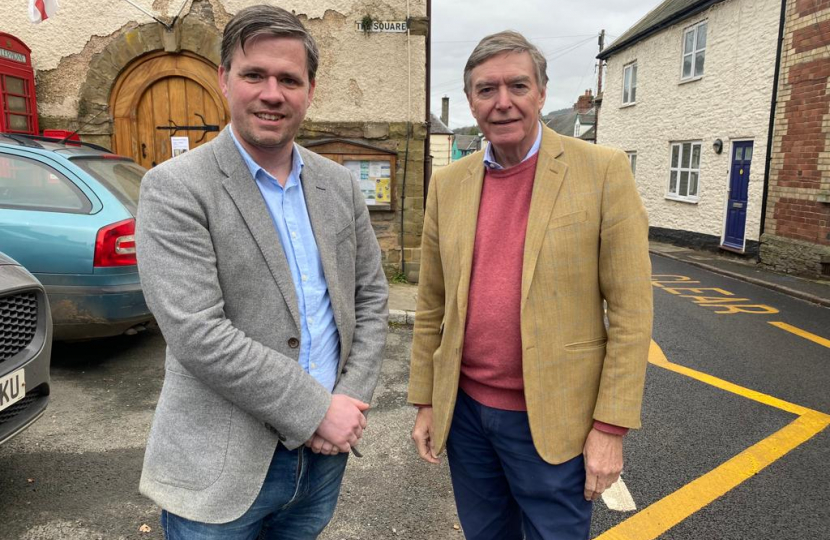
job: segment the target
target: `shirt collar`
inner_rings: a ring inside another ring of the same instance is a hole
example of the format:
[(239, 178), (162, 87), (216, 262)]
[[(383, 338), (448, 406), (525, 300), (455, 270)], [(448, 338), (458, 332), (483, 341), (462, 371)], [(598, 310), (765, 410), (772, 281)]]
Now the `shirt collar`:
[[(489, 141), (485, 149), (484, 162), (485, 167), (492, 170), (503, 170), (504, 168), (501, 164), (497, 163), (494, 156), (492, 148), (492, 145)], [(541, 145), (542, 135), (542, 125), (540, 120), (536, 140), (522, 161), (523, 162), (532, 157), (539, 151)]]
[[(261, 172), (268, 179), (278, 184), (280, 183), (266, 170), (259, 165), (250, 155), (241, 144), (235, 135), (231, 124), (229, 128), (232, 139), (252, 176), (256, 180)], [(300, 183), (300, 175), (304, 166), (304, 162), (297, 147), (296, 143), (293, 143), (292, 162), (292, 168), (284, 188), (290, 187), (295, 183)]]

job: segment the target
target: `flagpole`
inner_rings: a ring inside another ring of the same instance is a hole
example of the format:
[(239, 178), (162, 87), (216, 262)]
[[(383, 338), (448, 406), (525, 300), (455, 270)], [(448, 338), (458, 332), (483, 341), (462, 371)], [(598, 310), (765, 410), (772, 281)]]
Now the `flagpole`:
[(149, 12), (139, 5), (135, 4), (132, 0), (124, 0), (128, 3), (134, 7), (150, 17), (157, 22), (165, 27), (168, 31), (171, 30), (171, 26), (157, 18), (156, 16)]

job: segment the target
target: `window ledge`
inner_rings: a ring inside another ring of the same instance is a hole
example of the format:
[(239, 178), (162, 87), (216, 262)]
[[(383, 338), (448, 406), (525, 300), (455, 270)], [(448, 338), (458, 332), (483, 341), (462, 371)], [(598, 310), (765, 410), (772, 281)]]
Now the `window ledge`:
[(688, 79), (681, 79), (679, 83), (678, 84), (680, 85), (698, 81), (704, 78), (704, 75), (699, 75), (701, 76), (686, 78)]
[(698, 204), (699, 200), (699, 197), (687, 198), (671, 195), (666, 195), (663, 199), (688, 204)]
[(637, 103), (635, 100), (634, 102), (624, 103), (620, 106), (621, 109), (635, 106)]

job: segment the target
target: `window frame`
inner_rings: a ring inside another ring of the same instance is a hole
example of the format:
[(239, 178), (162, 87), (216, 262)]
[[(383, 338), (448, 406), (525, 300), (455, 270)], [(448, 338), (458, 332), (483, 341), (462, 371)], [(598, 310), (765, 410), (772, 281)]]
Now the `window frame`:
[[(637, 72), (637, 62), (636, 60), (627, 64), (623, 68), (622, 106), (627, 106), (636, 105), (636, 94), (637, 86), (636, 82)], [(626, 75), (629, 71), (632, 75), (628, 80), (629, 84), (626, 86)], [(626, 100), (626, 92), (628, 92), (628, 100)]]
[[(702, 140), (689, 140), (685, 141), (670, 142), (669, 165), (669, 173), (666, 186), (666, 194), (664, 198), (677, 201), (697, 204), (700, 199), (701, 175), (702, 145)], [(690, 144), (688, 166), (683, 167), (683, 145)], [(686, 189), (686, 195), (680, 194), (681, 177), (684, 172), (688, 173)], [(692, 174), (697, 173), (696, 188), (694, 195), (689, 195), (689, 188), (692, 184)], [(698, 159), (697, 168), (693, 167), (693, 160), (695, 146), (698, 148)], [(674, 148), (678, 148), (678, 152), (677, 167), (673, 165)], [(677, 173), (676, 180), (675, 191), (672, 193), (672, 173)]]
[[(2, 73), (0, 76), (0, 100), (2, 106), (6, 128), (6, 132), (13, 133), (32, 134), (34, 130), (31, 93), (32, 93), (28, 79), (17, 74), (9, 73)], [(13, 117), (25, 119), (28, 129), (22, 130), (12, 127), (11, 121)], [(25, 107), (25, 111), (13, 110), (10, 104), (11, 98), (15, 98), (23, 100)], [(9, 78), (19, 80), (22, 85), (22, 93), (9, 90)]]
[[(688, 27), (682, 32), (681, 53), (681, 63), (680, 67), (681, 73), (680, 82), (692, 81), (701, 79), (706, 74), (703, 70), (699, 75), (695, 75), (698, 53), (703, 53), (703, 61), (705, 70), (705, 60), (708, 41), (708, 18)], [(698, 49), (699, 29), (706, 26), (706, 37), (704, 47)], [(694, 32), (694, 38), (691, 52), (686, 52), (686, 38), (688, 34)], [(684, 63), (687, 56), (691, 56), (690, 73), (688, 76), (684, 75)]]
[(636, 176), (637, 152), (638, 151), (626, 151), (626, 153), (632, 173), (632, 177), (633, 175), (636, 179)]

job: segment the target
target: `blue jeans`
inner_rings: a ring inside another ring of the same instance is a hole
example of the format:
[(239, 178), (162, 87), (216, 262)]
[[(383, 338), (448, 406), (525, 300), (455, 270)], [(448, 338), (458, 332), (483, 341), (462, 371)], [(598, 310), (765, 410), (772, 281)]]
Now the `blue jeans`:
[(459, 390), (447, 445), (447, 455), (459, 518), (466, 540), (588, 540), (593, 504), (584, 499), (584, 462), (581, 455), (562, 464), (552, 465), (543, 460), (534, 447), (526, 412), (507, 411), (484, 406)]
[(160, 517), (166, 540), (315, 540), (332, 518), (339, 494), (340, 488), (348, 457), (345, 452), (331, 457), (314, 453), (304, 446), (292, 451), (278, 445), (259, 495), (250, 508), (238, 519), (224, 524), (208, 524), (189, 520), (163, 510)]

